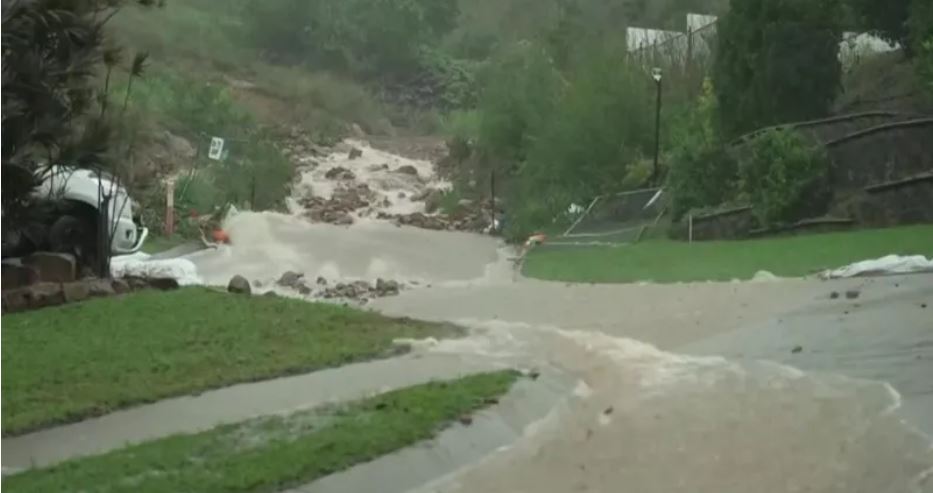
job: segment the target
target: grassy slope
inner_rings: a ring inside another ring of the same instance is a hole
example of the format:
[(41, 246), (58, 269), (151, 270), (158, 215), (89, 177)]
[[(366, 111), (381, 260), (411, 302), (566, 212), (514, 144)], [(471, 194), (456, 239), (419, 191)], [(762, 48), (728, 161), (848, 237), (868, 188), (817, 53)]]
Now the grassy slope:
[(707, 242), (690, 244), (663, 240), (650, 241), (631, 246), (579, 248), (569, 247), (542, 248), (530, 254), (525, 265), (525, 274), (531, 277), (556, 281), (601, 283), (647, 281), (666, 282), (747, 279), (762, 269), (780, 276), (802, 276), (818, 270), (838, 267), (857, 261), (893, 254), (920, 254), (933, 257), (933, 226), (924, 225), (898, 228), (729, 242)]
[(302, 484), (430, 438), (455, 419), (486, 406), (506, 392), (518, 377), (516, 372), (506, 371), (472, 376), (448, 383), (433, 383), (392, 392), (343, 407), (258, 419), (197, 434), (168, 437), (96, 457), (79, 459), (50, 468), (4, 478), (3, 487), (10, 492), (88, 491), (170, 493), (185, 491), (238, 493), (243, 492), (276, 491)]
[[(310, 132), (325, 134), (329, 137), (342, 133), (344, 124), (357, 123), (370, 132), (390, 131), (382, 108), (362, 85), (345, 78), (304, 66), (278, 66), (265, 62), (260, 51), (253, 47), (248, 29), (239, 17), (237, 1), (228, 5), (211, 0), (175, 0), (158, 9), (125, 8), (109, 24), (116, 39), (132, 51), (145, 51), (151, 54), (152, 71), (180, 74), (199, 82), (212, 82), (230, 86), (237, 100), (252, 111), (262, 124), (298, 124)], [(234, 80), (249, 82), (246, 86), (232, 84)]]
[(3, 434), (13, 434), (105, 413), (131, 405), (237, 383), (299, 373), (385, 356), (395, 350), (392, 341), (397, 338), (453, 335), (458, 331), (454, 327), (390, 318), (340, 307), (274, 297), (240, 297), (193, 287), (172, 292), (144, 292), (124, 297), (101, 299), (28, 313), (3, 315), (2, 378)]

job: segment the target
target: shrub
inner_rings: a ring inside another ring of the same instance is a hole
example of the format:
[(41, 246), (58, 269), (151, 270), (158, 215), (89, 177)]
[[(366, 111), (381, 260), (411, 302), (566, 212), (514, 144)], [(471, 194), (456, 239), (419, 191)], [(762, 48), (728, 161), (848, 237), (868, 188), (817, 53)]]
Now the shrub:
[(724, 148), (714, 124), (716, 116), (716, 101), (711, 82), (707, 80), (704, 84), (703, 92), (695, 106), (673, 125), (673, 147), (670, 157), (670, 173), (668, 177), (668, 186), (672, 196), (672, 214), (675, 221), (692, 209), (715, 206), (734, 198), (736, 192), (738, 179), (738, 170), (736, 161)]
[(748, 156), (740, 162), (741, 189), (750, 199), (756, 217), (764, 227), (777, 225), (821, 214), (825, 206), (828, 191), (825, 182), (828, 171), (829, 162), (824, 150), (815, 146), (796, 130), (779, 129), (766, 132), (749, 143), (747, 150)]

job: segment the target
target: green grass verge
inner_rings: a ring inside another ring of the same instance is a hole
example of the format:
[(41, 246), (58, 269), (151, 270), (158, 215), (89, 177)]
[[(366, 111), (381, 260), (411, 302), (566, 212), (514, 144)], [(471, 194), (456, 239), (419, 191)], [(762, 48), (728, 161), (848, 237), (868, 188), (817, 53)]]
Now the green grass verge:
[(506, 392), (519, 376), (514, 370), (476, 375), (449, 382), (428, 384), (395, 391), (345, 406), (299, 413), (284, 417), (268, 417), (216, 428), (208, 432), (164, 438), (94, 457), (78, 459), (45, 469), (30, 471), (3, 479), (3, 486), (10, 492), (93, 491), (148, 493), (172, 493), (184, 491), (237, 493), (278, 491), (310, 482), (327, 475), (431, 438), (457, 418), (486, 406)]
[(387, 317), (342, 307), (274, 297), (241, 297), (200, 288), (190, 288), (169, 292), (143, 292), (123, 297), (102, 299), (26, 313), (3, 315), (2, 378), (2, 415), (4, 435), (17, 434), (47, 426), (99, 415), (127, 406), (233, 384), (307, 372), (385, 356), (397, 351), (393, 339), (453, 335), (459, 332), (455, 327)]
[(721, 281), (752, 278), (757, 271), (765, 270), (779, 276), (803, 276), (819, 270), (839, 267), (854, 262), (892, 254), (933, 256), (933, 226), (923, 225), (896, 228), (727, 242), (700, 242), (692, 244), (663, 240), (653, 240), (634, 245), (615, 247), (544, 247), (532, 252), (526, 260), (523, 274), (539, 279), (569, 282), (612, 283), (646, 281), (662, 282)]

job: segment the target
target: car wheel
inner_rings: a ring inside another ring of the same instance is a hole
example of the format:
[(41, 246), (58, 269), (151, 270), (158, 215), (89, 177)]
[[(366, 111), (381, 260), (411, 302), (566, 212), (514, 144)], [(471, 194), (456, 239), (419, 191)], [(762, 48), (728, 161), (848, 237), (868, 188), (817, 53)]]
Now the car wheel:
[(91, 221), (80, 217), (69, 215), (63, 215), (53, 223), (49, 231), (49, 241), (51, 249), (56, 252), (74, 254), (80, 265), (92, 267), (97, 256), (97, 246), (96, 229)]

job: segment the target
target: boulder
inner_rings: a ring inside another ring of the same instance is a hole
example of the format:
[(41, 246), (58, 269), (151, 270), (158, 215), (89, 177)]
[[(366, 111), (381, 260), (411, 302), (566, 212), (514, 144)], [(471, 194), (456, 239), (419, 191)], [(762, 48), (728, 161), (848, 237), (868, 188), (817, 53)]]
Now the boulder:
[(33, 267), (10, 262), (2, 262), (2, 290), (21, 288), (32, 284), (39, 281), (39, 273), (37, 269)]
[(332, 180), (353, 180), (356, 178), (355, 174), (351, 171), (342, 167), (338, 166), (328, 170), (325, 174), (325, 178)]
[(425, 202), (425, 211), (430, 214), (435, 212), (439, 209), (444, 197), (444, 193), (440, 190), (432, 189), (426, 193), (422, 200)]
[(62, 290), (65, 303), (68, 303), (83, 301), (90, 298), (90, 290), (87, 282), (81, 281), (76, 282), (62, 284)]
[(403, 165), (395, 170), (396, 174), (397, 173), (413, 176), (419, 176), (418, 169), (411, 165)]
[(299, 273), (292, 271), (287, 271), (281, 276), (277, 282), (278, 286), (287, 287), (295, 289), (304, 284), (303, 282), (304, 274)]
[(391, 280), (385, 280), (379, 277), (375, 284), (375, 295), (381, 297), (398, 295), (400, 291), (400, 285), (397, 281)]
[(252, 293), (251, 287), (249, 281), (244, 277), (240, 275), (237, 275), (232, 278), (228, 284), (228, 292), (236, 294), (240, 294), (249, 295)]
[(355, 148), (351, 148), (348, 154), (348, 159), (353, 160), (360, 158), (363, 154), (362, 150), (359, 149), (354, 147)]
[(125, 294), (131, 291), (130, 285), (126, 281), (122, 279), (113, 279), (110, 283), (110, 287), (115, 294)]
[(22, 264), (34, 268), (38, 273), (38, 281), (60, 283), (72, 282), (76, 280), (76, 262), (73, 255), (61, 253), (41, 252), (37, 252), (24, 259)]

